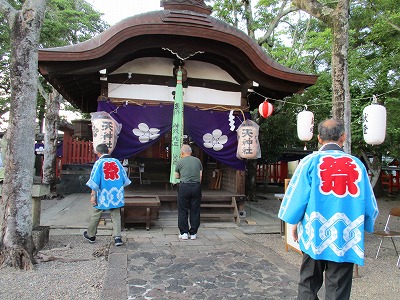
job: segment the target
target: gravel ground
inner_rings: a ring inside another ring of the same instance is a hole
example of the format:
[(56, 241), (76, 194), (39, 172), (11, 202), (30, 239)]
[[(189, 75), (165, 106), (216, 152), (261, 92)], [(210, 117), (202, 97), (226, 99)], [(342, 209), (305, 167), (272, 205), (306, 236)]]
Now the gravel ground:
[(18, 271), (8, 268), (0, 270), (0, 299), (12, 300), (16, 299), (23, 300), (40, 300), (83, 299), (88, 300), (95, 299), (99, 299), (100, 292), (104, 278), (107, 265), (106, 257), (110, 239), (109, 237), (99, 237), (95, 247), (96, 251), (93, 251), (93, 245), (84, 242), (81, 236), (73, 236), (51, 235), (49, 243), (39, 254), (43, 254), (38, 258), (38, 262), (32, 271)]
[[(16, 299), (21, 300), (56, 300), (69, 299), (84, 300), (98, 299), (106, 271), (108, 250), (110, 245), (110, 237), (98, 237), (95, 245), (83, 242), (81, 236), (67, 235), (50, 235), (50, 240), (47, 246), (41, 252), (33, 271), (18, 271), (8, 268), (0, 270), (0, 299), (12, 300)], [(400, 293), (400, 269), (396, 267), (397, 258), (394, 249), (382, 249), (378, 259), (374, 259), (379, 240), (371, 234), (366, 235), (366, 263), (364, 267), (359, 267), (359, 277), (353, 280), (352, 299), (396, 299)], [(301, 257), (298, 253), (293, 251), (285, 252), (283, 241), (279, 234), (259, 234), (250, 236), (269, 248), (295, 267), (300, 267)], [(381, 229), (384, 225), (391, 207), (400, 206), (400, 196), (393, 199), (378, 199), (380, 214), (376, 223), (376, 228)], [(279, 202), (272, 196), (266, 199), (251, 203), (272, 213), (277, 213), (279, 208)], [(42, 200), (42, 209), (46, 209), (62, 199)], [(385, 240), (384, 245), (391, 247), (389, 240)], [(400, 222), (397, 223), (400, 228)]]
[[(52, 235), (50, 230), (49, 242), (44, 249), (40, 251), (37, 257), (37, 263), (32, 271), (20, 271), (9, 268), (4, 268), (0, 270), (0, 299), (9, 300), (63, 300), (80, 299), (91, 300), (99, 299), (100, 293), (104, 279), (107, 266), (107, 256), (111, 238), (100, 236), (96, 239), (96, 244), (92, 244), (84, 242), (82, 236), (72, 235)], [(63, 198), (55, 198), (51, 200), (42, 200), (41, 205), (42, 211), (46, 210), (59, 202)]]

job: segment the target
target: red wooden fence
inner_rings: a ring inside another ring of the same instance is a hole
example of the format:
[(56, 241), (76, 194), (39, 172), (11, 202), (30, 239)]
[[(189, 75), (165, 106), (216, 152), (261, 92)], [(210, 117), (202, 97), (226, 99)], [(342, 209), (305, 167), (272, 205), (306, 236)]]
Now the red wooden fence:
[(283, 184), (285, 179), (288, 178), (288, 163), (286, 162), (278, 162), (271, 164), (257, 165), (257, 173), (256, 178), (258, 182), (265, 182), (274, 184), (278, 183), (282, 183)]
[(381, 173), (381, 184), (383, 189), (388, 189), (388, 193), (399, 192), (400, 190), (400, 168), (398, 167), (392, 166), (394, 167), (383, 167)]
[(64, 136), (63, 144), (63, 148), (62, 165), (69, 164), (77, 164), (94, 163), (96, 159), (96, 156), (94, 152), (93, 145), (92, 141), (88, 141), (76, 140), (69, 136)]
[(56, 178), (60, 178), (61, 174), (62, 166), (69, 164), (79, 164), (94, 163), (96, 159), (96, 156), (94, 152), (93, 145), (92, 141), (85, 141), (77, 140), (73, 139), (70, 135), (64, 135), (63, 142), (63, 157), (57, 157), (56, 164)]
[[(62, 166), (70, 164), (79, 164), (94, 163), (96, 160), (96, 156), (94, 152), (93, 145), (92, 141), (85, 141), (77, 140), (66, 134), (63, 140), (63, 156), (57, 158), (56, 165), (56, 177), (60, 178), (61, 174)], [(265, 182), (266, 177), (269, 183), (284, 183), (284, 181), (288, 175), (288, 166), (287, 162), (277, 162), (277, 163), (266, 165), (257, 165), (257, 181), (261, 182)]]

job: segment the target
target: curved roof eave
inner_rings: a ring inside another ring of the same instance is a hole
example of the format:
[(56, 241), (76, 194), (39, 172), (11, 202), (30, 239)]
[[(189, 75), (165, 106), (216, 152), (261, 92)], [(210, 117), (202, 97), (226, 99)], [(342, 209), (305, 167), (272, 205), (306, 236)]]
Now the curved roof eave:
[(42, 49), (39, 50), (39, 64), (46, 62), (66, 62), (73, 61), (75, 62), (92, 60), (100, 58), (106, 55), (125, 41), (141, 36), (166, 35), (205, 39), (211, 41), (220, 42), (228, 44), (244, 53), (252, 63), (254, 71), (258, 71), (261, 82), (262, 74), (282, 80), (300, 84), (303, 88), (314, 84), (317, 80), (317, 76), (303, 73), (283, 66), (272, 60), (262, 49), (258, 44), (247, 35), (234, 27), (207, 15), (196, 14), (188, 11), (181, 11), (177, 12), (165, 10), (163, 11), (155, 11), (134, 16), (125, 19), (117, 23), (99, 35), (87, 41), (75, 45), (62, 47)]

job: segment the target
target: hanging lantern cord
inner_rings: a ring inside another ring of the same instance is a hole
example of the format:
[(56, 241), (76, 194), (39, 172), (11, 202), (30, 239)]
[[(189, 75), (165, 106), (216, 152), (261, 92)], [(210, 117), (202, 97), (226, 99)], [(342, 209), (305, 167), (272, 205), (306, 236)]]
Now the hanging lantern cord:
[(246, 120), (246, 118), (244, 113), (242, 109), (237, 109), (242, 113), (243, 119), (244, 120)]

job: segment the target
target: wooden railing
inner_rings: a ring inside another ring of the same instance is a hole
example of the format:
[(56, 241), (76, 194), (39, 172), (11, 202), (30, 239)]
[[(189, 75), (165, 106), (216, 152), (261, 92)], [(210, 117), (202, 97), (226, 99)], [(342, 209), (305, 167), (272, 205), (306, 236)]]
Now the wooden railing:
[(93, 145), (92, 141), (88, 141), (76, 140), (69, 136), (64, 136), (63, 144), (63, 148), (62, 165), (71, 164), (79, 164), (94, 163), (96, 159), (96, 156), (94, 152)]
[[(78, 140), (73, 138), (69, 135), (64, 135), (63, 144), (63, 155), (61, 158), (57, 158), (56, 167), (56, 174), (57, 178), (60, 178), (63, 165), (68, 165), (94, 163), (96, 160), (96, 156), (94, 152), (93, 145), (92, 141), (88, 141)], [(278, 163), (259, 165), (257, 167), (257, 182), (265, 182), (266, 178), (268, 183), (284, 183), (285, 178), (287, 178), (288, 174), (288, 162), (276, 162)]]
[(387, 189), (389, 193), (398, 192), (400, 191), (400, 168), (396, 166), (391, 166), (393, 167), (382, 167), (381, 176), (381, 182), (382, 188)]
[(256, 177), (258, 182), (265, 182), (267, 179), (267, 183), (271, 183), (275, 184), (277, 183), (281, 183), (283, 184), (285, 179), (288, 177), (288, 163), (286, 162), (278, 162), (271, 164), (257, 165), (257, 173)]

